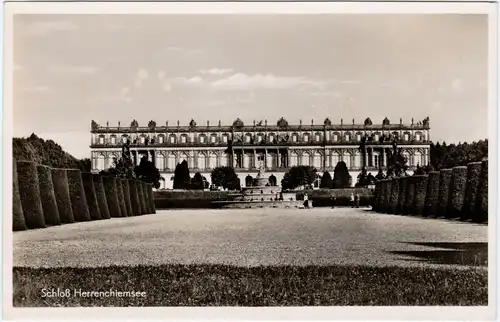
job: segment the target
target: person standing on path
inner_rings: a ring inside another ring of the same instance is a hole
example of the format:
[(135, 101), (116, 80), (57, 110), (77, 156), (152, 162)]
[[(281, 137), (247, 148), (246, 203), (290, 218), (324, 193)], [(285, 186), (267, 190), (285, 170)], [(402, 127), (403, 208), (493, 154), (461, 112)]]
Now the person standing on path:
[(304, 196), (304, 206), (306, 209), (309, 208), (308, 197), (307, 193), (305, 193)]
[(353, 209), (355, 206), (355, 202), (354, 193), (351, 193), (350, 200), (350, 204)]
[(356, 193), (355, 198), (355, 207), (358, 208), (359, 208), (360, 202), (360, 197), (358, 193)]

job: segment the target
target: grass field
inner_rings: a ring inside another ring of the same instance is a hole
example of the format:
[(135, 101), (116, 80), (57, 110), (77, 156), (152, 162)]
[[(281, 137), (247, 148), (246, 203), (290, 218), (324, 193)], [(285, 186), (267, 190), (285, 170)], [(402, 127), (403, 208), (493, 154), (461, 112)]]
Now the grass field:
[[(487, 305), (487, 272), (483, 269), (473, 268), (462, 270), (400, 267), (332, 266), (235, 267), (223, 265), (164, 265), (144, 267), (69, 268), (34, 269), (14, 268), (14, 306), (33, 307), (56, 306), (300, 306), (399, 305)], [(100, 292), (111, 290), (127, 292), (145, 292), (145, 297), (84, 297), (75, 290)], [(69, 297), (43, 297), (51, 288), (69, 291)]]

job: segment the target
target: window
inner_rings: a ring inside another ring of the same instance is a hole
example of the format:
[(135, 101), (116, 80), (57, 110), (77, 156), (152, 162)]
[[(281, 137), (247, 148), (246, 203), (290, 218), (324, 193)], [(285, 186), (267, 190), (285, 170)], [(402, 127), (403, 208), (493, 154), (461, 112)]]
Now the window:
[(410, 134), (406, 133), (404, 135), (404, 141), (409, 141), (409, 135)]
[(216, 137), (217, 136), (213, 135), (211, 137), (211, 143), (216, 143)]
[(334, 142), (337, 142), (338, 140), (338, 134), (334, 133), (336, 134), (333, 134), (333, 138), (332, 136)]
[(357, 141), (361, 141), (361, 134), (359, 133), (357, 133), (356, 136)]
[(124, 135), (123, 137), (122, 135), (122, 143), (126, 143), (128, 139), (128, 137)]
[(158, 137), (158, 141), (160, 144), (164, 143), (164, 136), (162, 135)]
[(181, 143), (186, 143), (187, 141), (187, 137), (184, 135), (182, 135), (181, 138)]
[(415, 136), (415, 140), (417, 141), (421, 141), (421, 134), (420, 133), (416, 133)]
[(174, 135), (171, 135), (169, 138), (170, 143), (173, 144), (175, 143), (176, 139)]
[(99, 144), (104, 144), (105, 143), (105, 139), (104, 136), (99, 136), (99, 141), (98, 139)]
[(222, 142), (223, 140), (223, 143), (227, 143), (228, 141), (228, 136), (227, 135), (223, 135), (222, 140), (223, 138)]
[(346, 133), (345, 136), (345, 141), (350, 141), (351, 138), (349, 133)]
[(316, 134), (315, 136), (315, 140), (316, 142), (320, 142), (321, 141), (321, 137), (320, 134)]
[(309, 134), (304, 134), (303, 139), (304, 142), (309, 142)]
[(145, 143), (145, 139), (147, 139), (143, 136), (141, 136), (140, 139), (140, 143), (143, 144)]
[(293, 134), (292, 139), (293, 142), (297, 142), (298, 140), (298, 135), (297, 134)]
[(374, 135), (374, 141), (378, 142), (380, 138), (379, 134), (378, 133)]
[(116, 145), (116, 137), (115, 136), (111, 136), (110, 141), (112, 142), (110, 143), (114, 145), (115, 143)]
[(378, 155), (374, 155), (374, 160), (373, 158), (374, 163), (374, 167), (378, 168), (379, 166), (379, 160), (380, 156)]
[(199, 138), (200, 143), (205, 143), (206, 141), (204, 134), (203, 136), (202, 134)]

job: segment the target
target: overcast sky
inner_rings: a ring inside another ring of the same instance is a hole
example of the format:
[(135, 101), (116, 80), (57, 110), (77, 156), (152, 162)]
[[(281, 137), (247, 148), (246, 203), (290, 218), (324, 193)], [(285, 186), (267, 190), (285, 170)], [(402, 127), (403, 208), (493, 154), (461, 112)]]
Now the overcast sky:
[(452, 142), (485, 139), (488, 134), (487, 111), (487, 15), (307, 15), (299, 16), (101, 15), (16, 15), (14, 24), (14, 136), (27, 136), (33, 132), (46, 139), (52, 139), (76, 157), (90, 157), (90, 122), (129, 125), (134, 118), (143, 126), (152, 118), (159, 124), (188, 123), (192, 117), (200, 124), (230, 123), (239, 116), (246, 124), (263, 119), (274, 125), (281, 115), (291, 123), (310, 123), (312, 118), (319, 125), (327, 116), (335, 123), (356, 121), (361, 124), (366, 117), (379, 124), (386, 115), (394, 124), (402, 117), (405, 123), (431, 116), (431, 139)]

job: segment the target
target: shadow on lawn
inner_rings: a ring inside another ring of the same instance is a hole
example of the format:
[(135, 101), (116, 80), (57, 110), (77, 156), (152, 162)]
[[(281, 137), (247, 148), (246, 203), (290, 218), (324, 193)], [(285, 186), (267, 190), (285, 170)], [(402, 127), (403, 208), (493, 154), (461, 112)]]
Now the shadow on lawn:
[(427, 261), (434, 264), (459, 265), (472, 266), (487, 266), (488, 256), (488, 244), (480, 242), (471, 243), (431, 242), (423, 242), (421, 243), (408, 243), (410, 244), (435, 248), (442, 248), (446, 250), (403, 251), (394, 251), (390, 253), (401, 255), (406, 255), (416, 257), (415, 261)]

